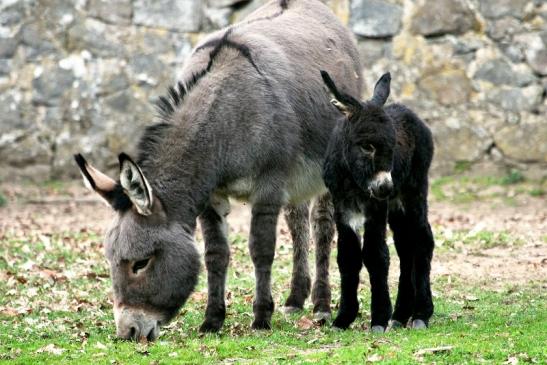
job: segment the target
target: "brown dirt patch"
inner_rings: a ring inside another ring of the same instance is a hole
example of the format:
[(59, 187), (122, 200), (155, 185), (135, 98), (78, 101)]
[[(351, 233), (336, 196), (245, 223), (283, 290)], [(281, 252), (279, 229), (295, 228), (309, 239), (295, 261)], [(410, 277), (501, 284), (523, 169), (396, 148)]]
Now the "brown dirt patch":
[[(447, 202), (431, 202), (430, 207), (430, 220), (434, 229), (437, 241), (448, 240), (455, 235), (453, 248), (446, 249), (442, 246), (437, 249), (432, 267), (433, 279), (440, 277), (471, 282), (476, 284), (497, 287), (535, 282), (547, 286), (547, 207), (544, 197), (533, 197), (525, 195), (512, 200), (511, 205), (499, 200), (478, 201), (464, 204), (454, 204)], [(66, 231), (77, 232), (94, 231), (103, 233), (113, 216), (113, 212), (91, 193), (80, 187), (77, 182), (55, 187), (43, 187), (2, 185), (0, 190), (9, 203), (0, 210), (0, 240), (10, 236), (24, 237), (39, 234), (51, 234)], [(248, 206), (236, 203), (232, 208), (229, 220), (232, 233), (248, 234), (250, 211)], [(492, 232), (503, 232), (511, 237), (510, 242), (490, 243), (489, 247), (463, 242), (463, 238), (485, 231)], [(283, 219), (279, 219), (280, 240), (285, 243), (289, 242), (288, 230)], [(397, 260), (392, 258), (392, 281), (397, 279)]]

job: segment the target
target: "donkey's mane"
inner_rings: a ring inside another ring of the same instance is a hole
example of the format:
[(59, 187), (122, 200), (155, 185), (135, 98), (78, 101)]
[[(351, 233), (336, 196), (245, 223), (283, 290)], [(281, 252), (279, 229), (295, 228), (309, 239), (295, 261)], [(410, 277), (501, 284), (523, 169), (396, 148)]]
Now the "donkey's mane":
[[(184, 83), (178, 82), (175, 87), (172, 86), (167, 89), (167, 96), (160, 96), (155, 104), (160, 122), (149, 126), (145, 130), (138, 145), (139, 154), (138, 159), (139, 163), (143, 163), (149, 154), (153, 152), (161, 143), (168, 129), (172, 127), (172, 118), (176, 110), (182, 103), (184, 99), (193, 88), (204, 76), (210, 72), (215, 61), (220, 52), (224, 48), (229, 48), (235, 50), (251, 64), (258, 74), (263, 75), (254, 61), (251, 52), (250, 48), (246, 45), (235, 42), (229, 39), (237, 24), (228, 28), (224, 33), (222, 37), (208, 41), (196, 49), (195, 52), (199, 52), (208, 48), (212, 48), (209, 54), (209, 60), (206, 67), (201, 71), (193, 74), (191, 78)], [(251, 20), (241, 24), (246, 25), (260, 21), (271, 20), (283, 14), (288, 8), (290, 0), (279, 0), (280, 10), (272, 15)]]

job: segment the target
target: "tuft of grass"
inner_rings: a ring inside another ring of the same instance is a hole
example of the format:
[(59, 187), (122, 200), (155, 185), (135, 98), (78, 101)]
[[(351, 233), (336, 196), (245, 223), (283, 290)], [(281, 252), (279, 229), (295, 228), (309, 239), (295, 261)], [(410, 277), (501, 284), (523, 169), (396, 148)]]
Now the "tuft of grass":
[(7, 199), (0, 191), (0, 208), (6, 206), (7, 204)]
[(525, 181), (525, 179), (523, 175), (520, 171), (516, 170), (511, 170), (510, 173), (501, 179), (501, 184), (504, 185), (513, 185)]

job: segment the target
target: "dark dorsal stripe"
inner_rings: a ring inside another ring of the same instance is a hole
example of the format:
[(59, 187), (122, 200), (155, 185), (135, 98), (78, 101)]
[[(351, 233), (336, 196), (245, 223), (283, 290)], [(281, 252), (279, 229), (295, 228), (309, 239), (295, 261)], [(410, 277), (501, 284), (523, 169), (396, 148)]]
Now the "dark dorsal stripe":
[[(140, 164), (146, 162), (146, 156), (151, 154), (160, 144), (166, 132), (171, 126), (171, 118), (175, 111), (182, 103), (185, 97), (190, 91), (199, 81), (203, 77), (211, 70), (215, 60), (218, 55), (223, 48), (229, 48), (238, 51), (253, 67), (260, 75), (263, 75), (253, 59), (250, 48), (246, 45), (235, 42), (229, 39), (237, 25), (228, 28), (221, 38), (214, 39), (207, 42), (196, 49), (195, 53), (208, 48), (213, 48), (209, 54), (209, 60), (206, 68), (199, 72), (194, 74), (185, 84), (178, 82), (176, 87), (168, 87), (168, 96), (160, 96), (156, 103), (156, 109), (162, 122), (150, 126), (145, 129), (138, 146), (139, 153), (138, 162)], [(260, 21), (271, 20), (283, 14), (288, 8), (289, 0), (279, 0), (279, 5), (281, 10), (270, 16), (254, 19), (243, 24), (246, 25)]]

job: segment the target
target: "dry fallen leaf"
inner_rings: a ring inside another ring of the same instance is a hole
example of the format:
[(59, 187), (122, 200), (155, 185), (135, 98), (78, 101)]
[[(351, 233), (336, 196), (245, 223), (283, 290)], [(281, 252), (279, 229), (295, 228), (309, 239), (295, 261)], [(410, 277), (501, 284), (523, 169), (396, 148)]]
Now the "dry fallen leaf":
[(310, 319), (304, 316), (303, 315), (296, 323), (296, 327), (301, 330), (307, 330), (311, 329), (314, 325), (314, 322)]
[(432, 354), (446, 352), (450, 352), (453, 348), (453, 346), (439, 346), (441, 347), (429, 348), (421, 349), (415, 352), (414, 356), (422, 356), (428, 354)]
[(41, 348), (36, 351), (36, 353), (42, 353), (46, 352), (57, 356), (62, 354), (65, 350), (65, 349), (57, 347), (53, 344), (48, 344), (48, 345)]
[(366, 361), (369, 362), (378, 362), (383, 360), (383, 356), (379, 354), (373, 354), (369, 356), (368, 356)]

